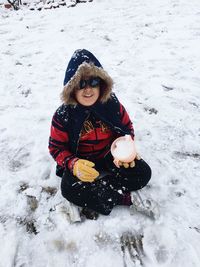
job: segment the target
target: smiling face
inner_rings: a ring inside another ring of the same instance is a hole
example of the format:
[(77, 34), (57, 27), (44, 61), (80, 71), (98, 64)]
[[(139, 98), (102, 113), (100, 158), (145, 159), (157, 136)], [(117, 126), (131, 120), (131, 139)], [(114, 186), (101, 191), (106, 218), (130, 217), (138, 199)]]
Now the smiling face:
[(75, 97), (78, 103), (79, 103), (84, 106), (90, 106), (94, 104), (98, 99), (100, 95), (100, 86), (98, 85), (94, 87), (93, 85), (93, 87), (88, 84), (87, 84), (85, 88), (76, 90), (75, 93)]
[(93, 88), (88, 86), (85, 89), (77, 90), (75, 93), (76, 100), (82, 105), (85, 106), (90, 106), (94, 104), (98, 99), (100, 94), (100, 88), (98, 87)]

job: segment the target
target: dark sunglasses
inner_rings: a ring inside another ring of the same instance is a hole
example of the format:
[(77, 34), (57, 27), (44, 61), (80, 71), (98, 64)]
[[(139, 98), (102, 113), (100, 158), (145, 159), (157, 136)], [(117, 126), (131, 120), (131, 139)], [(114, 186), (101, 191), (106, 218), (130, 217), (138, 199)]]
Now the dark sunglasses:
[(80, 80), (79, 85), (79, 90), (84, 89), (88, 86), (94, 88), (100, 86), (100, 81), (101, 81), (99, 77), (93, 77), (87, 80)]

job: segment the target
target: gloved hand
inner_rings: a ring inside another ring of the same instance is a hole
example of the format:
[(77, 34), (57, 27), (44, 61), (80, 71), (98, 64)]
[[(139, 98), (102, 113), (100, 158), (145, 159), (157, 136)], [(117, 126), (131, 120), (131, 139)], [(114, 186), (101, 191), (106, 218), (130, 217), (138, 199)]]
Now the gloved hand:
[(97, 171), (93, 168), (95, 165), (93, 162), (86, 160), (82, 159), (78, 159), (74, 164), (73, 169), (73, 175), (75, 176), (79, 179), (84, 182), (92, 182), (99, 176), (99, 172)]
[(133, 161), (128, 163), (127, 162), (117, 161), (116, 163), (114, 159), (114, 164), (118, 167), (119, 165), (119, 167), (123, 166), (125, 168), (130, 168), (128, 167), (132, 168), (135, 167), (135, 160), (136, 158), (138, 160), (142, 159), (141, 158), (138, 153), (137, 153), (135, 158)]

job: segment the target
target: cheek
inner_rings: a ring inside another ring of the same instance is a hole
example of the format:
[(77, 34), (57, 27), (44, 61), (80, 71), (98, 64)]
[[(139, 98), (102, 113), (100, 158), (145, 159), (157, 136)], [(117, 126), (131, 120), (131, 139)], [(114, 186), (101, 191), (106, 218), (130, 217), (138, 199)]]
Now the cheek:
[(100, 95), (100, 91), (97, 91), (96, 96), (98, 99)]
[(74, 93), (75, 97), (78, 97), (79, 93), (79, 91), (75, 91)]
[(76, 99), (80, 99), (81, 96), (80, 91), (76, 91), (74, 95)]
[(100, 95), (100, 89), (98, 89), (96, 93), (96, 96), (99, 97)]

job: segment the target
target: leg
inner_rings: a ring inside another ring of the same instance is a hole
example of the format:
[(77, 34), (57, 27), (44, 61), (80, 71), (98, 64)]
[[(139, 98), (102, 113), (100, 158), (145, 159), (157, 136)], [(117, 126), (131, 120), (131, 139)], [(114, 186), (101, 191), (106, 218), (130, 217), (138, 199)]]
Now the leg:
[(147, 184), (151, 178), (151, 169), (149, 166), (143, 159), (139, 160), (135, 160), (135, 167), (131, 168), (127, 168), (127, 169), (123, 167), (118, 168), (113, 164), (113, 160), (112, 155), (108, 154), (105, 159), (105, 162), (110, 172), (115, 175), (116, 179), (118, 180), (118, 184), (124, 192), (129, 192), (138, 190), (142, 188), (147, 185)]
[(123, 178), (124, 178), (122, 183), (126, 190), (130, 192), (131, 191), (135, 191), (141, 189), (147, 185), (151, 178), (151, 169), (147, 163), (142, 159), (140, 160), (136, 160), (135, 163), (135, 167), (126, 169), (122, 167), (120, 174), (122, 177)]
[(112, 210), (114, 206), (121, 202), (122, 196), (111, 184), (112, 177), (107, 176), (92, 183), (84, 182), (80, 181), (70, 173), (67, 170), (62, 177), (61, 187), (62, 195), (69, 201), (73, 203), (78, 206), (87, 207), (97, 212), (105, 215), (109, 215)]

